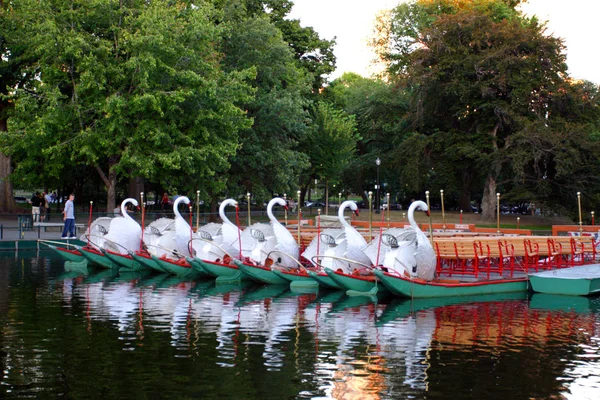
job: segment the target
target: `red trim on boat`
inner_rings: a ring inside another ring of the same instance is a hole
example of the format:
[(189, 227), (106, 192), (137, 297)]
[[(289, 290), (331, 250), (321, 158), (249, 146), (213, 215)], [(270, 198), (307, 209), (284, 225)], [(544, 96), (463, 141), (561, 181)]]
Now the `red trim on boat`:
[(452, 287), (461, 287), (478, 286), (509, 283), (513, 283), (527, 281), (526, 277), (521, 278), (505, 279), (501, 279), (485, 281), (471, 282), (447, 283), (443, 283), (432, 281), (417, 280), (409, 279), (405, 277), (384, 272), (385, 275), (394, 278), (403, 280), (412, 284), (415, 284), (427, 286)]
[(80, 256), (82, 255), (81, 252), (77, 250), (73, 250), (65, 248), (58, 247), (57, 250), (58, 250), (75, 255), (79, 255)]

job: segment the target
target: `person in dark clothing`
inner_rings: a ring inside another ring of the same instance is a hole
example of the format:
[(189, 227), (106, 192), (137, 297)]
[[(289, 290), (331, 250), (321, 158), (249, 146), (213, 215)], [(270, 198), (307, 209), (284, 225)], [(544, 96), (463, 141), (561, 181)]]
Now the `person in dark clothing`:
[(32, 218), (33, 222), (38, 222), (40, 219), (40, 210), (41, 202), (40, 193), (36, 192), (32, 197), (30, 201), (30, 202), (32, 206)]

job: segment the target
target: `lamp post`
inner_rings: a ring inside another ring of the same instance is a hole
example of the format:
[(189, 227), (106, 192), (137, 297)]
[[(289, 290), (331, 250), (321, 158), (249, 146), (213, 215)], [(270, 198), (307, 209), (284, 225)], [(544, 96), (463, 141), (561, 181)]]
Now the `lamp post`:
[(377, 167), (377, 178), (376, 191), (376, 195), (375, 208), (376, 206), (375, 213), (379, 214), (378, 213), (380, 212), (379, 208), (380, 204), (379, 205), (380, 197), (380, 185), (379, 172), (379, 168), (381, 164), (381, 161), (379, 157), (378, 157), (375, 162)]
[(283, 195), (283, 199), (286, 203), (286, 207), (284, 209), (284, 214), (285, 226), (289, 225), (288, 224), (288, 215), (287, 210), (288, 212), (287, 203), (287, 196), (285, 192)]
[(196, 195), (197, 193), (196, 206), (196, 232), (198, 232), (199, 228), (199, 218), (200, 220), (199, 214), (200, 196), (200, 190), (197, 190)]
[(595, 212), (593, 211), (591, 211), (591, 222), (592, 226), (595, 225), (595, 221), (594, 216)]
[(499, 236), (500, 232), (500, 193), (496, 193), (497, 201), (497, 233)]
[(391, 210), (390, 197), (390, 193), (387, 193), (386, 197), (387, 205), (387, 214), (388, 229), (390, 226), (390, 214)]
[(580, 234), (581, 234), (583, 230), (582, 223), (582, 218), (581, 199), (581, 193), (579, 192), (577, 192), (578, 203), (579, 215), (579, 220), (580, 230), (579, 228)]
[(248, 192), (246, 196), (247, 198), (248, 216), (248, 226), (252, 225), (251, 224), (251, 206), (250, 204), (251, 194)]
[(442, 190), (440, 190), (441, 200), (442, 216), (442, 220), (443, 224), (442, 227), (445, 231), (446, 227), (445, 219), (444, 200), (444, 191)]
[(342, 193), (340, 191), (338, 194), (338, 211), (341, 206)]
[(427, 209), (428, 209), (429, 217), (429, 236), (432, 243), (434, 242), (432, 224), (431, 209), (430, 204), (429, 191), (426, 191), (425, 193), (426, 197)]
[(370, 190), (368, 193), (369, 207), (369, 238), (372, 238), (372, 216), (373, 194)]
[(297, 202), (298, 222), (297, 230), (298, 238), (298, 246), (300, 246), (301, 242), (301, 208), (300, 204), (301, 192), (299, 189), (297, 192)]

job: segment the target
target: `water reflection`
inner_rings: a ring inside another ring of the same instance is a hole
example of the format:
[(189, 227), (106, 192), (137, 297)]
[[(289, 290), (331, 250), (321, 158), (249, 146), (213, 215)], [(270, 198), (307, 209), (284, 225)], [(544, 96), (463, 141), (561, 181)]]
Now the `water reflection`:
[(93, 397), (92, 384), (104, 384), (108, 398), (151, 396), (157, 390), (165, 397), (243, 398), (324, 398), (347, 399), (411, 398), (596, 398), (600, 389), (599, 298), (514, 294), (455, 299), (408, 300), (347, 296), (338, 291), (296, 293), (283, 286), (217, 285), (212, 281), (188, 281), (164, 274), (121, 274), (108, 270), (68, 266), (49, 256), (39, 254), (9, 259), (0, 270), (0, 391), (15, 397), (39, 396)]

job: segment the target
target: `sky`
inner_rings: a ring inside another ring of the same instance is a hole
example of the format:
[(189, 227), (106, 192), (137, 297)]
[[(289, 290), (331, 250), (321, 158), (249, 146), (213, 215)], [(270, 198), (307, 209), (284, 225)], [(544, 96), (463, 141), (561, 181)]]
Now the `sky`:
[[(294, 6), (289, 17), (301, 20), (301, 26), (312, 26), (319, 34), (321, 38), (328, 39), (336, 38), (337, 44), (334, 49), (337, 60), (337, 69), (329, 78), (334, 79), (346, 72), (355, 72), (365, 76), (370, 76), (369, 65), (374, 56), (367, 45), (367, 40), (371, 36), (376, 13), (381, 10), (392, 8), (404, 0), (294, 0)], [(585, 79), (600, 84), (600, 53), (597, 49), (600, 28), (600, 0), (529, 0), (521, 8), (528, 15), (537, 15), (541, 21), (547, 21), (547, 33), (563, 39), (567, 49), (567, 62), (570, 76), (577, 79)]]

